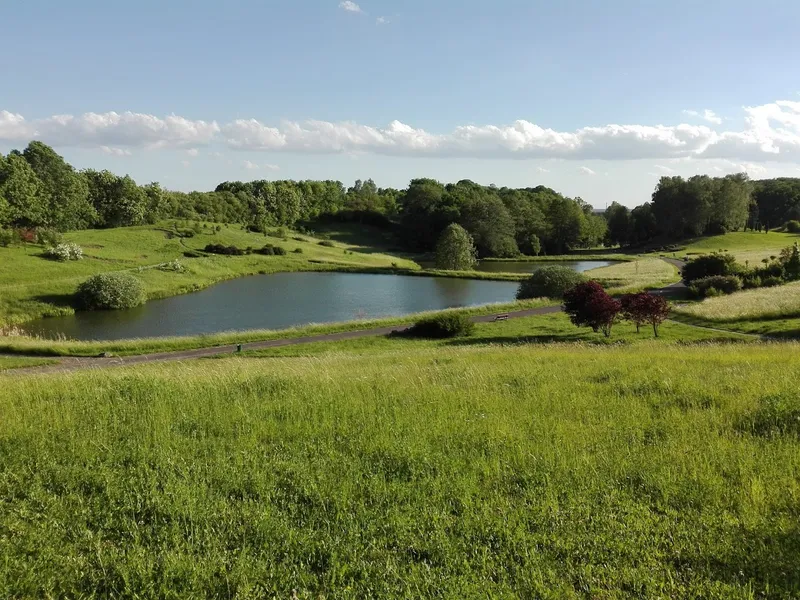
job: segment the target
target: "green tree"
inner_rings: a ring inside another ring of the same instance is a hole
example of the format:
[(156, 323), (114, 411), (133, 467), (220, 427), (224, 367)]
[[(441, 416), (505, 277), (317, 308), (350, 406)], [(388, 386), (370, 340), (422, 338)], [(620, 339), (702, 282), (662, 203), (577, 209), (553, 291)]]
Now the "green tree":
[(88, 186), (85, 178), (79, 173), (51, 148), (40, 141), (32, 141), (22, 154), (41, 182), (41, 190), (47, 205), (46, 223), (60, 231), (82, 229), (90, 226), (97, 221), (97, 213), (88, 200)]
[(429, 251), (435, 248), (436, 243), (443, 230), (450, 224), (458, 220), (459, 214), (459, 208), (452, 196), (445, 193), (444, 185), (432, 179), (416, 179), (411, 181), (409, 187), (400, 199), (401, 208), (400, 213), (401, 224), (400, 233), (401, 239), (414, 251)]
[(119, 177), (108, 171), (97, 171), (89, 169), (82, 172), (87, 182), (89, 193), (89, 200), (98, 214), (97, 224), (104, 227), (121, 227), (135, 225), (143, 223), (148, 203), (148, 197), (130, 176)]
[(581, 245), (581, 241), (585, 219), (585, 215), (580, 205), (573, 200), (562, 196), (556, 196), (551, 199), (546, 214), (548, 225), (548, 235), (546, 241), (546, 248), (549, 254), (560, 254)]
[(604, 216), (607, 222), (607, 228), (606, 240), (609, 245), (617, 245), (624, 246), (629, 244), (632, 240), (632, 222), (630, 212), (628, 208), (616, 202), (612, 202), (605, 212)]
[(466, 230), (457, 224), (453, 223), (447, 227), (440, 237), (436, 247), (436, 264), (437, 268), (449, 270), (472, 270), (476, 264), (476, 250), (472, 238)]
[(535, 234), (531, 234), (528, 245), (530, 249), (531, 255), (535, 256), (539, 256), (541, 249), (541, 245), (539, 237)]
[(460, 223), (473, 237), (479, 256), (486, 257), (510, 257), (518, 255), (519, 251), (515, 237), (515, 223), (508, 210), (500, 199), (492, 193), (477, 193), (468, 196), (461, 205), (461, 211)]
[(41, 193), (42, 184), (30, 166), (18, 152), (14, 151), (0, 161), (0, 197), (4, 198), (5, 210), (5, 217), (2, 222), (3, 224), (27, 227), (33, 227), (45, 224), (47, 208)]

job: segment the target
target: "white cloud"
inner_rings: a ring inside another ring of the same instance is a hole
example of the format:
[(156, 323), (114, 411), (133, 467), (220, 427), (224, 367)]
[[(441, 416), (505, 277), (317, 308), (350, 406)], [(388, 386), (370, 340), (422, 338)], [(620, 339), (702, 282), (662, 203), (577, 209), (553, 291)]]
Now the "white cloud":
[(658, 165), (658, 164), (654, 167), (663, 173), (666, 174), (671, 174), (675, 172), (672, 168), (662, 165)]
[(359, 5), (354, 2), (350, 0), (341, 1), (338, 7), (346, 11), (355, 13), (359, 13), (363, 12)]
[(652, 160), (660, 163), (656, 168), (668, 173), (663, 165), (703, 159), (722, 159), (744, 164), (767, 162), (800, 163), (800, 102), (778, 101), (770, 104), (744, 108), (745, 126), (736, 130), (716, 131), (704, 125), (679, 124), (671, 125), (610, 124), (559, 132), (522, 119), (506, 125), (462, 125), (448, 132), (434, 133), (395, 120), (383, 128), (349, 121), (333, 122), (315, 120), (285, 121), (273, 126), (254, 119), (240, 119), (218, 125), (216, 121), (191, 120), (175, 115), (164, 117), (134, 113), (88, 113), (80, 116), (62, 115), (30, 120), (10, 111), (0, 111), (0, 142), (24, 144), (35, 138), (56, 146), (75, 146), (87, 148), (180, 148), (193, 155), (199, 146), (221, 143), (234, 150), (306, 153), (334, 153), (356, 156), (367, 153), (394, 156), (542, 159), (595, 160)]
[(585, 166), (581, 166), (579, 170), (583, 173), (587, 175), (593, 176), (597, 174), (596, 173), (595, 171)]
[(389, 24), (390, 22), (391, 21), (387, 18), (382, 16), (380, 16), (376, 19), (376, 23), (379, 25)]
[(184, 160), (180, 162), (184, 168), (187, 168), (191, 166), (191, 165), (190, 161), (186, 160)]
[(264, 164), (264, 169), (271, 171), (278, 171), (280, 170), (280, 166), (273, 164)]
[(219, 132), (219, 127), (215, 122), (195, 121), (174, 115), (161, 118), (150, 115), (128, 112), (86, 113), (80, 116), (60, 115), (28, 121), (18, 114), (0, 110), (0, 139), (12, 141), (28, 141), (32, 139), (40, 139), (52, 145), (95, 147), (105, 146), (162, 147), (178, 147), (210, 143)]
[(186, 152), (190, 157), (194, 157), (198, 156), (199, 152), (199, 150), (195, 148), (192, 148), (186, 151)]
[(100, 149), (103, 153), (116, 156), (131, 156), (132, 154), (130, 150), (106, 146), (101, 146)]
[(542, 173), (549, 173), (550, 171), (550, 170), (540, 166), (536, 168), (537, 172)]
[(259, 165), (251, 161), (247, 160), (246, 159), (243, 163), (244, 167), (249, 170), (256, 170), (260, 169)]
[(723, 119), (714, 113), (714, 111), (706, 109), (701, 113), (694, 110), (687, 110), (681, 111), (686, 115), (694, 117), (703, 119), (710, 123), (718, 125), (722, 124)]

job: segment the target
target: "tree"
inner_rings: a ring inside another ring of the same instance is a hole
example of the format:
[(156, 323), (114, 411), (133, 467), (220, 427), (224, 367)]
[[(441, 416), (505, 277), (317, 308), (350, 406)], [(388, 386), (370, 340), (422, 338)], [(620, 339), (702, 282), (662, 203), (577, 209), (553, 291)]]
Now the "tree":
[(442, 234), (437, 244), (436, 251), (436, 264), (437, 268), (449, 270), (472, 270), (476, 264), (476, 250), (472, 238), (464, 228), (455, 223), (448, 226)]
[(533, 256), (539, 256), (541, 249), (541, 245), (539, 237), (535, 234), (531, 234), (529, 240), (529, 244), (530, 251)]
[(141, 224), (145, 219), (145, 215), (148, 209), (149, 197), (129, 176), (119, 177), (106, 170), (100, 172), (90, 169), (83, 171), (88, 186), (88, 198), (98, 215), (97, 224), (104, 227), (121, 227)]
[(638, 334), (641, 324), (648, 324), (652, 325), (655, 337), (658, 337), (658, 328), (663, 321), (668, 317), (670, 310), (669, 304), (664, 297), (644, 292), (634, 294), (626, 294), (621, 300), (622, 312), (623, 318), (634, 323)]
[(573, 200), (559, 195), (551, 200), (547, 208), (546, 213), (548, 228), (548, 233), (545, 246), (548, 254), (562, 254), (572, 248), (580, 246), (584, 223), (586, 217), (580, 205)]
[(582, 283), (587, 281), (586, 276), (566, 266), (554, 265), (536, 269), (531, 276), (520, 283), (516, 296), (518, 300), (544, 297), (561, 299), (567, 291)]
[(607, 221), (607, 225), (606, 242), (611, 246), (615, 245), (624, 246), (630, 244), (632, 237), (632, 222), (630, 212), (628, 208), (616, 202), (612, 203), (605, 212), (604, 216)]
[(429, 179), (416, 179), (411, 181), (409, 187), (400, 199), (401, 238), (410, 249), (417, 251), (429, 251), (435, 248), (436, 243), (443, 230), (452, 223), (458, 221), (459, 215), (459, 208), (450, 194), (445, 194), (444, 186), (439, 182)]
[(609, 296), (598, 282), (590, 281), (578, 285), (565, 293), (563, 308), (574, 325), (591, 327), (595, 332), (602, 331), (605, 337), (610, 337), (612, 328), (622, 307), (620, 302)]
[(5, 212), (5, 217), (0, 224), (5, 224), (24, 227), (35, 227), (44, 224), (46, 219), (46, 207), (41, 194), (41, 183), (35, 173), (21, 155), (17, 152), (13, 152), (0, 161), (0, 197), (4, 198)]
[(97, 213), (88, 200), (89, 191), (85, 177), (77, 172), (59, 155), (50, 147), (39, 141), (32, 141), (22, 154), (41, 182), (41, 191), (47, 205), (46, 224), (62, 231), (82, 229), (93, 225), (97, 219)]
[(800, 251), (796, 242), (791, 248), (791, 252), (788, 259), (784, 265), (785, 276), (788, 281), (795, 281), (800, 279)]

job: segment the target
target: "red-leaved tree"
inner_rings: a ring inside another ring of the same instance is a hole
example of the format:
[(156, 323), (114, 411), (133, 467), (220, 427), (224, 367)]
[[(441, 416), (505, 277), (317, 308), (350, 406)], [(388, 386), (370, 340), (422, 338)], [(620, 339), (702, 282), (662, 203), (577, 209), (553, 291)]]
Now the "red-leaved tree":
[(669, 316), (670, 306), (664, 297), (642, 292), (641, 293), (625, 295), (622, 300), (623, 317), (635, 324), (638, 332), (641, 324), (650, 324), (653, 328), (655, 337), (658, 337), (658, 328), (663, 321)]
[(597, 282), (591, 281), (579, 284), (565, 293), (563, 308), (574, 325), (591, 327), (596, 332), (601, 330), (606, 337), (610, 337), (612, 328), (622, 307), (621, 303), (610, 296), (606, 292)]

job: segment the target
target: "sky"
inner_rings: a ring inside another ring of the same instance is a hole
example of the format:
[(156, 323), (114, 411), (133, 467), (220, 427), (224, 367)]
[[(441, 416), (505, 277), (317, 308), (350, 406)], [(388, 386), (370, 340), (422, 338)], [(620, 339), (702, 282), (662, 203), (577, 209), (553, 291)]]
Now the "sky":
[(209, 190), (225, 180), (278, 179), (374, 179), (379, 186), (404, 188), (412, 178), (431, 177), (447, 183), (464, 179), (510, 187), (548, 186), (601, 208), (615, 200), (632, 207), (647, 201), (661, 175), (723, 174), (745, 171), (753, 178), (800, 175), (800, 2), (771, 0), (491, 0), (187, 0), (119, 2), (104, 0), (0, 0), (0, 34), (4, 58), (0, 71), (0, 153), (25, 146), (32, 138), (47, 142), (77, 168), (105, 169), (180, 190)]

